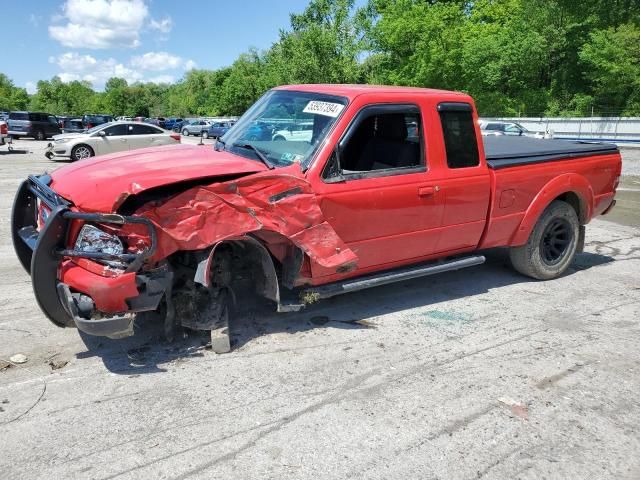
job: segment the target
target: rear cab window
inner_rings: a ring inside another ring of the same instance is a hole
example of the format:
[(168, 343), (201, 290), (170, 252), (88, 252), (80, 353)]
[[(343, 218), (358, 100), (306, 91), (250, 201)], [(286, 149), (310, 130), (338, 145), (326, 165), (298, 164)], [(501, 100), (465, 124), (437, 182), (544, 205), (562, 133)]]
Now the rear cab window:
[(448, 167), (452, 169), (475, 167), (480, 164), (477, 139), (471, 105), (467, 103), (447, 102), (438, 105), (438, 110), (441, 122), (446, 153)]

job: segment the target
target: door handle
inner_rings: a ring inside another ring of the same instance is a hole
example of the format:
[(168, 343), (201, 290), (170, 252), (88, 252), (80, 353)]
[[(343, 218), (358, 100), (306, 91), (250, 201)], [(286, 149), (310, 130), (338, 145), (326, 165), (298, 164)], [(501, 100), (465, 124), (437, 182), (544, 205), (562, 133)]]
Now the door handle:
[(439, 192), (439, 187), (437, 186), (433, 187), (430, 186), (426, 187), (419, 187), (418, 191), (418, 195), (421, 197), (431, 196), (435, 194), (438, 190)]

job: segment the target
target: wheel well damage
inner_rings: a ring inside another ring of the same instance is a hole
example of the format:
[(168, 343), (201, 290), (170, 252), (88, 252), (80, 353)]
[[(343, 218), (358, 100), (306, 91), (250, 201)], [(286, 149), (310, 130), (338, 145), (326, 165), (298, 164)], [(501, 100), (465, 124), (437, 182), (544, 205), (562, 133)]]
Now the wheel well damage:
[[(174, 196), (162, 203), (151, 201), (135, 213), (149, 219), (157, 229), (158, 246), (150, 262), (157, 262), (179, 251), (197, 251), (207, 249), (227, 240), (244, 239), (250, 247), (260, 261), (264, 260), (264, 252), (255, 245), (256, 240), (248, 234), (261, 239), (270, 253), (286, 266), (284, 272), (289, 284), (293, 284), (291, 267), (301, 267), (301, 258), (286, 243), (298, 249), (312, 261), (338, 272), (350, 271), (356, 267), (357, 257), (340, 238), (324, 217), (312, 188), (297, 170), (289, 169), (281, 173), (266, 172), (210, 185), (198, 185)], [(123, 229), (128, 237), (144, 236), (144, 232), (134, 225), (126, 225)]]

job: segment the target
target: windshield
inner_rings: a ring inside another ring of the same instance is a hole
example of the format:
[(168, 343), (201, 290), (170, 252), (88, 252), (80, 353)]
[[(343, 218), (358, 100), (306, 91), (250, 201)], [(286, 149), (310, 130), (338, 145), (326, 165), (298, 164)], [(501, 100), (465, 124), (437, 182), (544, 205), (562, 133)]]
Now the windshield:
[(224, 148), (240, 155), (259, 160), (261, 153), (273, 167), (282, 167), (297, 163), (306, 166), (343, 110), (347, 102), (344, 98), (309, 92), (301, 92), (282, 90), (273, 90), (268, 92), (251, 107), (222, 138)]
[(108, 122), (110, 123), (107, 123), (99, 125), (87, 130), (86, 131), (85, 133), (91, 134), (104, 129), (105, 128), (107, 128), (110, 124), (112, 122)]

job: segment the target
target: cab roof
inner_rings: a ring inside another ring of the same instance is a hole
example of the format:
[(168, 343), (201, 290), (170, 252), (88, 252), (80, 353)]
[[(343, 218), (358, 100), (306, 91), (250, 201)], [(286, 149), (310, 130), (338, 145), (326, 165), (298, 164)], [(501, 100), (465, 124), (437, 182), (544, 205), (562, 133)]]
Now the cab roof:
[(460, 92), (416, 87), (394, 86), (371, 85), (355, 84), (299, 84), (297, 85), (285, 85), (273, 88), (276, 90), (287, 90), (320, 93), (346, 97), (351, 100), (356, 97), (362, 94), (389, 93), (414, 94), (433, 96), (441, 96), (446, 95), (447, 97), (458, 96), (462, 99), (470, 99), (468, 95)]

